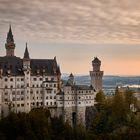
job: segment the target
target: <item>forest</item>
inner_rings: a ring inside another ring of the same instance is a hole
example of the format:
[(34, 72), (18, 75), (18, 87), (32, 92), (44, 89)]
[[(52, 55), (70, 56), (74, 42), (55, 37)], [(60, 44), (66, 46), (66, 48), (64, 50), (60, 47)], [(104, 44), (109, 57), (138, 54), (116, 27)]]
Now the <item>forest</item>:
[(62, 117), (56, 118), (58, 117), (51, 117), (50, 113), (47, 109), (39, 108), (31, 110), (29, 113), (17, 113), (10, 112), (8, 116), (0, 120), (0, 140), (108, 140), (140, 140), (140, 104), (136, 97), (134, 97), (132, 90), (127, 90), (124, 92), (119, 92), (117, 87), (116, 89), (115, 95), (111, 97), (106, 97), (102, 91), (97, 94), (95, 99), (96, 101), (95, 110), (94, 108), (95, 115), (91, 117), (90, 126), (85, 127), (79, 124), (73, 127), (68, 124), (68, 122), (64, 122)]

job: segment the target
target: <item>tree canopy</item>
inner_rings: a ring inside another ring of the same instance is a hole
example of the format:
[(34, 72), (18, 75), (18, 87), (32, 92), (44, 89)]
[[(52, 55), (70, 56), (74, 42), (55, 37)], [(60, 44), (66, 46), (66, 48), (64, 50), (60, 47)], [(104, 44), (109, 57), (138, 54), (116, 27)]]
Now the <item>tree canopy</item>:
[[(140, 107), (140, 103), (134, 96), (132, 91), (128, 90), (124, 92), (120, 92), (117, 88), (114, 96), (106, 98), (103, 92), (101, 91), (97, 94), (96, 99), (96, 103), (95, 107), (91, 110), (95, 111), (94, 115), (90, 117), (91, 124), (89, 128), (85, 129), (82, 125), (78, 125), (73, 128), (67, 123), (69, 122), (64, 122), (62, 117), (51, 117), (49, 110), (41, 108), (32, 110), (28, 113), (15, 113), (11, 112), (8, 116), (0, 120), (0, 140), (57, 140), (107, 140), (105, 139), (114, 140), (140, 140), (140, 112), (139, 114)], [(93, 113), (88, 113), (91, 114)]]

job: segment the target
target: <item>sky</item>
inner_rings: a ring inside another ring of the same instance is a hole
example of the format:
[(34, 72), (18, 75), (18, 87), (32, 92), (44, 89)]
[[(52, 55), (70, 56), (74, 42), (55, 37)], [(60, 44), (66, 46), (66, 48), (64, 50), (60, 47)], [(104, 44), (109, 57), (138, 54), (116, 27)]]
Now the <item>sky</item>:
[(52, 58), (56, 56), (59, 65), (60, 65), (62, 73), (89, 74), (89, 72), (92, 68), (91, 61), (97, 56), (102, 62), (101, 70), (102, 69), (106, 75), (140, 75), (140, 4), (139, 0), (30, 0), (32, 1), (24, 0), (0, 0), (0, 55), (5, 55), (5, 47), (4, 47), (9, 26), (11, 23), (15, 42), (16, 44), (16, 56), (22, 57), (25, 49), (25, 44), (27, 41), (31, 59), (32, 58)]

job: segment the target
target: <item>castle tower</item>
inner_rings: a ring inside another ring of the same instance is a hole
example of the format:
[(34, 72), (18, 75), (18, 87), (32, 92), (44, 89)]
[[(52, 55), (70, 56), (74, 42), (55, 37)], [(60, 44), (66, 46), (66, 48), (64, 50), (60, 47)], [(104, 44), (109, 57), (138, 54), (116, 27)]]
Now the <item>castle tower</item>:
[(100, 92), (98, 91), (102, 90), (102, 83), (103, 71), (100, 71), (101, 62), (96, 56), (92, 62), (93, 70), (94, 71), (90, 71), (91, 83), (91, 85), (95, 88), (96, 92)]
[(15, 45), (12, 32), (11, 25), (9, 27), (9, 32), (7, 34), (7, 39), (5, 44), (6, 52), (6, 56), (14, 56)]
[(72, 73), (69, 75), (68, 83), (71, 85), (74, 85), (74, 77)]
[(24, 94), (25, 108), (25, 112), (29, 112), (31, 110), (30, 103), (30, 74), (31, 76), (30, 61), (29, 52), (28, 51), (27, 44), (26, 42), (26, 47), (23, 59), (23, 64), (24, 78)]

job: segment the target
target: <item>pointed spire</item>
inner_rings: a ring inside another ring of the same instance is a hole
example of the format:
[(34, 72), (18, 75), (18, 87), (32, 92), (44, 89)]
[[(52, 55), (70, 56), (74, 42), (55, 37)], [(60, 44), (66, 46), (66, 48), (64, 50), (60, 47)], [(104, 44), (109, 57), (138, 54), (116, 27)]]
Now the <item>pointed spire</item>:
[(74, 75), (72, 73), (68, 76), (70, 77), (74, 77)]
[(14, 42), (12, 31), (11, 24), (9, 24), (9, 32), (7, 34), (7, 43)]
[(13, 35), (12, 33), (11, 24), (9, 24), (9, 32), (7, 33), (7, 37), (5, 45), (6, 51), (6, 56), (14, 56), (15, 45)]
[(30, 59), (28, 50), (27, 43), (26, 41), (26, 48), (24, 54), (24, 58), (26, 59)]

